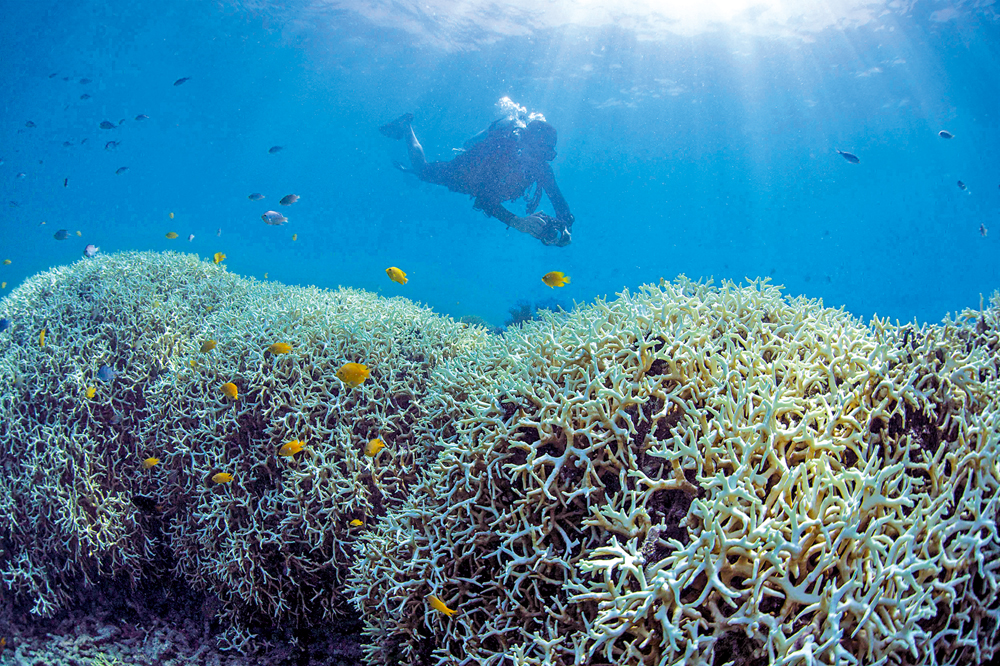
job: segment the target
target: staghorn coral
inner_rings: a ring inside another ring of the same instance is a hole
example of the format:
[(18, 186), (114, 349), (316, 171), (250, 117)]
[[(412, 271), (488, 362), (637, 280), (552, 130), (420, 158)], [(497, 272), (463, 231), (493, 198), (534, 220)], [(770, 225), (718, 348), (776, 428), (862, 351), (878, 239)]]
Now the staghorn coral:
[[(1000, 599), (998, 509), (998, 296), (988, 313), (913, 332), (876, 319), (869, 326), (813, 300), (785, 298), (766, 282), (716, 288), (681, 280), (508, 330), (502, 355), (482, 362), (483, 383), (467, 396), (474, 404), (412, 495), (358, 541), (361, 558), (351, 568), (350, 591), (365, 618), (368, 664), (510, 664), (540, 666), (599, 664), (978, 664), (995, 654)], [(428, 593), (460, 611), (451, 618), (430, 609)]]
[[(0, 310), (15, 323), (0, 344), (0, 579), (33, 613), (46, 617), (72, 600), (74, 586), (112, 578), (133, 586), (148, 572), (168, 567), (221, 598), (221, 615), (232, 622), (223, 644), (248, 651), (261, 628), (315, 624), (344, 610), (341, 586), (359, 529), (348, 524), (354, 518), (369, 522), (403, 500), (438, 450), (436, 443), (459, 410), (466, 382), (454, 370), (434, 368), (457, 356), (471, 369), (478, 354), (498, 344), (492, 335), (436, 315), (403, 299), (384, 299), (348, 288), (332, 292), (245, 280), (196, 257), (172, 254), (132, 253), (97, 257), (35, 276), (3, 300)], [(349, 390), (334, 375), (348, 361), (367, 363), (372, 375), (362, 386)], [(291, 459), (276, 456), (279, 446), (292, 439), (304, 439), (308, 448)], [(388, 444), (375, 460), (363, 455), (364, 442), (378, 435)], [(218, 388), (227, 381), (239, 386), (239, 401), (227, 400)], [(292, 353), (277, 356), (264, 352), (275, 341), (291, 343)], [(97, 370), (105, 363), (118, 373), (109, 383), (97, 380)], [(209, 479), (220, 470), (233, 474), (233, 482), (220, 486)], [(156, 455), (160, 463), (147, 471), (140, 461)], [(199, 352), (206, 338), (219, 342), (213, 351)], [(49, 330), (44, 348), (37, 344), (41, 328)]]
[[(387, 300), (353, 290), (324, 291), (255, 283), (191, 256), (134, 253), (101, 257), (37, 275), (0, 302), (0, 314), (14, 322), (0, 342), (0, 577), (21, 603), (43, 617), (72, 601), (74, 588), (112, 579), (127, 585), (173, 573), (216, 595), (229, 628), (221, 646), (251, 651), (267, 628), (322, 626), (353, 601), (365, 616), (368, 664), (817, 664), (949, 664), (982, 662), (995, 654), (998, 612), (998, 367), (1000, 295), (988, 311), (918, 329), (875, 320), (869, 326), (811, 300), (786, 298), (765, 282), (715, 287), (680, 280), (529, 323), (498, 338), (395, 298)], [(344, 362), (364, 362), (372, 372), (367, 382), (350, 390), (335, 377)], [(374, 459), (363, 455), (364, 443), (377, 435), (388, 444)], [(275, 453), (293, 438), (307, 447), (289, 459)], [(238, 385), (239, 400), (228, 400), (218, 389), (226, 381)], [(430, 606), (431, 593), (458, 614), (448, 617)], [(288, 355), (264, 352), (275, 341), (292, 345)], [(106, 383), (97, 372), (106, 363), (117, 375)], [(212, 484), (213, 474), (232, 473), (232, 483)], [(152, 455), (161, 461), (147, 471), (141, 462)]]

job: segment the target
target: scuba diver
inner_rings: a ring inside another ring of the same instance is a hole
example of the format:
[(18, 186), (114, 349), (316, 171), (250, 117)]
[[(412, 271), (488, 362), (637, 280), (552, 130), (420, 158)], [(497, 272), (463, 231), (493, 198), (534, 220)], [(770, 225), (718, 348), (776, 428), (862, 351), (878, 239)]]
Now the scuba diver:
[[(452, 160), (428, 162), (411, 126), (413, 114), (407, 113), (392, 122), (380, 127), (379, 132), (393, 140), (406, 140), (411, 168), (394, 161), (394, 166), (405, 172), (412, 173), (422, 181), (445, 186), (452, 191), (467, 194), (474, 198), (474, 208), (540, 240), (544, 245), (567, 246), (571, 241), (571, 230), (574, 218), (556, 183), (550, 163), (556, 156), (557, 130), (544, 120), (536, 117), (525, 123), (515, 116), (500, 119), (465, 143), (464, 150)], [(515, 200), (523, 196), (526, 200), (526, 217), (519, 217), (508, 210), (501, 203)], [(547, 194), (556, 214), (555, 218), (536, 210), (543, 192)], [(527, 193), (533, 184), (535, 188), (532, 194)]]

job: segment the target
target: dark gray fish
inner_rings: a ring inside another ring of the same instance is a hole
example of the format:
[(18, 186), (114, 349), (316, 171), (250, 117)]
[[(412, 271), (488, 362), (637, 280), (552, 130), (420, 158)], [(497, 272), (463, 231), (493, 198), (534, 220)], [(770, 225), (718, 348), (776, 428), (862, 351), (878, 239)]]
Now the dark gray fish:
[(117, 425), (121, 423), (123, 419), (121, 415), (121, 414), (116, 412), (112, 417), (109, 422), (113, 425)]
[(140, 114), (135, 117), (135, 121), (140, 121), (149, 119), (150, 118), (146, 115), (144, 114)]
[(279, 204), (284, 205), (289, 205), (293, 204), (298, 201), (300, 197), (295, 194), (290, 194), (283, 197), (279, 200)]
[(112, 129), (117, 128), (115, 124), (109, 121), (105, 120), (100, 123), (100, 128), (103, 129)]
[(129, 166), (125, 166), (118, 168), (115, 173), (116, 175), (120, 175), (124, 173), (129, 170)]
[(954, 137), (954, 135), (949, 132), (945, 130), (941, 130), (938, 134), (941, 138), (950, 139)]
[(960, 189), (964, 191), (968, 189), (966, 185), (963, 181), (959, 180), (958, 182), (957, 180), (957, 185)]
[(192, 77), (184, 77), (176, 80), (172, 85), (177, 86), (181, 85), (187, 81)]
[(53, 237), (57, 240), (66, 240), (70, 235), (67, 229), (60, 229), (55, 233)]
[(248, 199), (252, 201), (257, 201), (262, 200), (266, 196), (260, 193), (253, 193), (249, 195), (248, 194)]
[(109, 366), (105, 364), (102, 364), (99, 369), (97, 373), (97, 378), (104, 382), (109, 382), (113, 380), (118, 374)]
[(90, 99), (91, 96), (89, 94), (85, 93), (81, 95), (80, 96), (79, 100), (85, 100)]
[(2, 318), (1, 320), (0, 318), (0, 332), (2, 332), (6, 330), (10, 327), (10, 320), (6, 318)]
[(34, 128), (38, 126), (33, 122), (29, 120), (25, 123), (25, 127), (30, 128)]
[(853, 164), (857, 164), (861, 161), (857, 156), (851, 153), (838, 150), (835, 151), (841, 155), (844, 159)]
[(63, 185), (64, 187), (68, 187), (68, 177), (67, 177), (63, 179), (65, 180), (64, 181)]
[(116, 148), (120, 145), (121, 141), (110, 140), (112, 141), (108, 141), (105, 145), (105, 150), (112, 150)]
[(92, 80), (88, 78), (81, 78), (79, 81), (80, 84), (88, 84), (92, 82)]
[(283, 146), (276, 145), (271, 147), (268, 151), (270, 154), (274, 154), (283, 150)]

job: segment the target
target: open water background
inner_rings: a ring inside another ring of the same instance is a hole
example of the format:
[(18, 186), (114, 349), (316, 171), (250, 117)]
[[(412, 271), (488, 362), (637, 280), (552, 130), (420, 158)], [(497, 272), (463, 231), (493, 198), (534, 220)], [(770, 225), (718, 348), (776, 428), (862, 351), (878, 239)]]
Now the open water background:
[[(0, 1), (0, 81), (0, 255), (13, 261), (0, 269), (7, 291), (39, 270), (77, 260), (88, 242), (107, 252), (131, 249), (225, 253), (230, 271), (294, 284), (343, 285), (412, 298), (452, 316), (478, 315), (501, 326), (515, 302), (585, 302), (677, 274), (717, 280), (762, 277), (861, 316), (934, 322), (1000, 287), (997, 264), (1000, 229), (1000, 23), (994, 2), (949, 2), (711, 2), (673, 14), (652, 2), (637, 2), (616, 13), (595, 0), (568, 2), (430, 0), (423, 2), (260, 2)], [(561, 133), (554, 170), (576, 219), (572, 246), (552, 249), (473, 210), (467, 197), (417, 181), (390, 166), (404, 151), (377, 133), (377, 126), (409, 111), (429, 159), (449, 159), (455, 147), (497, 118), (496, 102), (504, 96), (543, 114)], [(571, 285), (552, 291), (539, 278), (552, 269), (571, 275)], [(270, 208), (288, 215), (286, 227), (265, 226), (259, 216)], [(383, 271), (392, 264), (409, 273), (409, 285), (391, 283)], [(290, 208), (277, 205), (289, 192), (303, 197)], [(848, 164), (835, 149), (857, 154), (861, 164)], [(64, 242), (52, 238), (63, 227), (72, 233)]]

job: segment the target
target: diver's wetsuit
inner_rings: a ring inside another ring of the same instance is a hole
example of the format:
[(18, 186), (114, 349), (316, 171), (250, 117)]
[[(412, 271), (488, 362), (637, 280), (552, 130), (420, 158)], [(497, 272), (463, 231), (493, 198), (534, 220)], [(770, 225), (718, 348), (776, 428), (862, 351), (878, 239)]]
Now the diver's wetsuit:
[[(490, 128), (467, 143), (468, 149), (450, 161), (427, 162), (422, 149), (410, 126), (411, 114), (406, 114), (394, 122), (379, 128), (387, 137), (407, 140), (412, 170), (397, 164), (403, 171), (411, 171), (422, 181), (442, 185), (452, 191), (470, 195), (475, 199), (474, 208), (509, 225), (532, 235), (550, 245), (568, 245), (571, 239), (570, 233), (574, 218), (556, 183), (549, 161), (555, 158), (555, 129), (542, 121), (534, 121), (525, 128), (518, 128), (505, 121), (494, 122)], [(505, 208), (501, 203), (521, 198), (537, 182), (537, 186), (526, 207), (527, 217), (519, 217)], [(543, 192), (548, 195), (557, 218), (535, 212)]]

